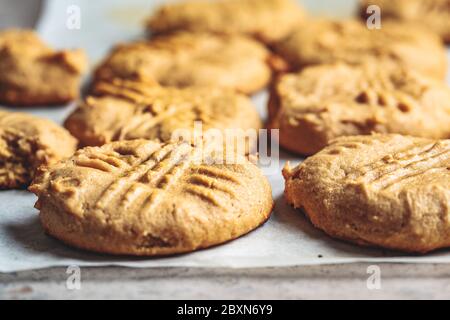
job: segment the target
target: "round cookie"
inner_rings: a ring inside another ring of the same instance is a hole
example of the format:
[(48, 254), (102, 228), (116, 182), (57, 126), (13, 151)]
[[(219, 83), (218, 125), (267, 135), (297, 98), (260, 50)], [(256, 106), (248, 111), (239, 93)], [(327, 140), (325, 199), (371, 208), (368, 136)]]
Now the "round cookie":
[(396, 135), (364, 136), (344, 137), (336, 140), (329, 146), (317, 154), (307, 159), (296, 168), (286, 167), (283, 172), (286, 181), (285, 196), (288, 202), (296, 208), (302, 208), (313, 224), (331, 236), (364, 245), (370, 245), (412, 252), (424, 253), (436, 249), (450, 246), (450, 140), (435, 140)]
[(27, 187), (33, 178), (37, 169), (41, 166), (49, 165), (63, 158), (71, 156), (75, 152), (77, 145), (77, 140), (73, 137), (64, 129), (49, 120), (39, 118), (23, 113), (8, 112), (0, 110), (0, 189), (14, 189)]
[(116, 79), (110, 82), (97, 83), (92, 94), (71, 114), (65, 122), (65, 126), (74, 136), (78, 138), (82, 146), (99, 146), (112, 141), (129, 140), (140, 138), (149, 139), (157, 139), (164, 142), (174, 139), (174, 132), (185, 129), (191, 131), (196, 130), (196, 123), (201, 124), (201, 128), (204, 133), (211, 129), (217, 129), (224, 133), (226, 129), (234, 129), (251, 130), (255, 135), (254, 139), (249, 133), (249, 142), (252, 149), (256, 144), (257, 132), (262, 126), (258, 113), (247, 96), (239, 94), (232, 90), (217, 88), (189, 88), (181, 89), (161, 87), (145, 83)]
[(147, 27), (150, 32), (157, 34), (183, 30), (194, 32), (210, 32), (222, 34), (246, 34), (267, 43), (284, 38), (289, 33), (304, 19), (303, 9), (293, 0), (217, 0), (213, 1), (197, 0), (164, 4), (148, 19)]
[(367, 9), (370, 5), (376, 5), (381, 8), (382, 18), (388, 21), (405, 22), (415, 23), (427, 28), (441, 37), (445, 43), (450, 43), (450, 0), (384, 0), (360, 0), (360, 6), (361, 16), (366, 20), (368, 16)]
[(450, 88), (444, 83), (408, 69), (377, 61), (370, 63), (354, 66), (341, 63), (308, 67), (296, 74), (288, 74), (281, 76), (273, 86), (269, 103), (269, 128), (280, 128), (280, 145), (299, 154), (308, 155), (314, 154), (323, 148), (332, 140), (340, 136), (357, 135), (368, 135), (373, 132), (382, 133), (394, 133), (438, 139), (443, 138), (450, 138)]
[(269, 66), (271, 54), (264, 46), (252, 39), (237, 35), (216, 35), (204, 33), (181, 33), (160, 37), (150, 40), (120, 45), (115, 48), (97, 69), (95, 73), (95, 81), (108, 80), (115, 78), (119, 78), (159, 83), (163, 86), (177, 87), (200, 86), (214, 86), (233, 89), (246, 94), (250, 94), (260, 90), (269, 83), (271, 76), (271, 70)]
[(275, 52), (286, 60), (291, 70), (298, 70), (307, 66), (328, 63), (343, 62), (355, 65), (365, 62), (368, 58), (378, 60), (388, 60), (398, 65), (402, 65), (406, 68), (415, 70), (427, 75), (441, 80), (445, 79), (447, 68), (447, 58), (446, 51), (439, 37), (415, 25), (384, 22), (381, 29), (368, 29), (366, 25), (356, 20), (335, 21), (331, 20), (318, 19), (309, 21), (289, 36), (275, 45)]
[(79, 96), (80, 77), (86, 68), (87, 60), (82, 50), (64, 51), (54, 51), (41, 41), (35, 32), (26, 30), (7, 30), (0, 32), (0, 103), (22, 106), (63, 104), (74, 99)]
[(99, 147), (90, 147), (80, 150), (71, 158), (54, 165), (38, 176), (30, 188), (39, 198), (36, 206), (40, 211), (40, 219), (47, 233), (69, 244), (81, 248), (104, 253), (147, 256), (166, 255), (188, 252), (220, 244), (237, 238), (260, 226), (269, 218), (273, 205), (270, 184), (257, 167), (243, 158), (234, 164), (220, 164), (221, 159), (187, 143), (172, 143), (164, 144), (147, 140), (118, 141)]

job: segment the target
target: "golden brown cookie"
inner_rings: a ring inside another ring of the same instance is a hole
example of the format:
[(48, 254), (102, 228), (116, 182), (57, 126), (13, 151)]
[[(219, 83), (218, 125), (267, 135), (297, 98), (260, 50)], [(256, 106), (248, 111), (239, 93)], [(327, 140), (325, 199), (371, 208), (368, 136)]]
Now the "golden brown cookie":
[(347, 65), (342, 63), (309, 67), (296, 74), (288, 74), (281, 77), (273, 87), (269, 104), (270, 128), (280, 128), (280, 144), (291, 151), (306, 155), (314, 154), (327, 145), (329, 141), (341, 136), (356, 135), (367, 135), (373, 132), (384, 133), (396, 133), (431, 138), (450, 138), (450, 89), (446, 84), (411, 70), (377, 62), (356, 66)]
[(87, 65), (85, 54), (81, 50), (65, 51), (54, 51), (41, 41), (34, 31), (20, 30), (7, 30), (0, 33), (0, 103), (25, 106), (34, 105), (50, 105), (67, 103), (79, 96), (80, 77)]
[(450, 245), (450, 140), (435, 140), (396, 135), (364, 136), (344, 137), (336, 140), (329, 146), (317, 154), (309, 158), (297, 167), (292, 169), (287, 166), (283, 172), (286, 180), (285, 195), (288, 202), (296, 208), (302, 208), (314, 225), (334, 237), (365, 245), (371, 245), (413, 252), (423, 253)]
[[(97, 84), (94, 89), (94, 95), (88, 97), (69, 117), (65, 122), (65, 127), (85, 146), (99, 146), (112, 141), (138, 139), (136, 138), (157, 139), (164, 142), (172, 139), (175, 131), (183, 129), (194, 131), (196, 122), (201, 122), (201, 130), (218, 129), (222, 131), (228, 129), (259, 130), (262, 125), (258, 113), (247, 96), (236, 93), (234, 91), (217, 88), (189, 88), (183, 89), (167, 88), (129, 81), (117, 79), (111, 82), (102, 82)], [(251, 140), (252, 147), (256, 141)]]
[(367, 8), (371, 5), (377, 5), (381, 10), (382, 19), (388, 21), (395, 21), (415, 23), (427, 28), (441, 37), (445, 43), (450, 43), (450, 0), (384, 0), (360, 0), (360, 5), (361, 15), (365, 20), (370, 14), (367, 13)]
[[(40, 212), (41, 222), (48, 233), (69, 244), (85, 249), (106, 253), (150, 256), (157, 255), (167, 255), (188, 252), (220, 244), (237, 238), (260, 226), (269, 218), (273, 204), (270, 185), (257, 167), (243, 158), (237, 164), (220, 164), (220, 159), (186, 143), (170, 143), (166, 144), (145, 140), (115, 142), (99, 147), (90, 147), (80, 150), (71, 158), (54, 165), (38, 176), (30, 189), (40, 197), (36, 205)], [(204, 163), (203, 157), (208, 157), (208, 164)]]
[(216, 0), (212, 1), (204, 0), (195, 0), (193, 1), (183, 1), (162, 5), (149, 19), (147, 23), (148, 30), (155, 34), (165, 33), (182, 30), (193, 32), (210, 32), (224, 34), (237, 34), (237, 33), (249, 35), (267, 43), (283, 38), (297, 26), (304, 19), (304, 13), (302, 8), (293, 0)]
[(62, 158), (71, 156), (75, 152), (77, 145), (77, 141), (64, 129), (48, 120), (39, 118), (26, 114), (0, 111), (0, 189), (9, 189), (24, 188), (28, 186), (34, 176), (36, 169), (43, 165), (47, 165), (58, 161)]
[(243, 93), (250, 94), (260, 90), (267, 85), (271, 77), (271, 70), (268, 64), (270, 59), (270, 53), (263, 45), (249, 38), (236, 35), (232, 36), (205, 34), (177, 33), (177, 34), (161, 37), (152, 40), (120, 45), (115, 48), (95, 72), (95, 80), (109, 80), (117, 77), (126, 79), (152, 81), (164, 86), (182, 87), (193, 86), (214, 86), (234, 89)]
[(328, 63), (343, 62), (356, 65), (364, 62), (369, 58), (380, 60), (389, 60), (396, 64), (419, 71), (423, 74), (444, 80), (447, 70), (447, 59), (445, 47), (437, 36), (413, 24), (403, 24), (383, 22), (382, 29), (368, 29), (366, 25), (355, 20), (336, 21), (328, 20), (310, 20), (284, 40), (275, 45), (275, 51), (286, 60), (292, 70), (298, 70), (307, 66)]

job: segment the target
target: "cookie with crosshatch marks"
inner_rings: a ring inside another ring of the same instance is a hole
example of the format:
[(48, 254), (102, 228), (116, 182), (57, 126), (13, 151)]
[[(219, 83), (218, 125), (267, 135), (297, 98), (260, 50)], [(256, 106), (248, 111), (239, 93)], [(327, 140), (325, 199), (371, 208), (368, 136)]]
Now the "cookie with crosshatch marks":
[(149, 31), (154, 34), (169, 33), (182, 30), (193, 32), (208, 32), (220, 34), (243, 34), (251, 36), (268, 43), (281, 39), (291, 32), (304, 18), (304, 11), (295, 0), (192, 0), (188, 1), (180, 1), (163, 5), (148, 19), (147, 26)]
[(273, 86), (269, 106), (269, 128), (280, 128), (280, 145), (290, 150), (301, 154), (310, 155), (320, 151), (332, 140), (340, 136), (359, 135), (369, 135), (373, 132), (382, 133), (394, 133), (439, 139), (450, 138), (450, 88), (444, 83), (409, 69), (376, 60), (359, 66), (353, 66), (341, 63), (308, 67), (299, 73), (283, 75)]
[(34, 31), (28, 30), (13, 29), (0, 32), (0, 102), (5, 104), (23, 106), (52, 104), (62, 104), (70, 101), (78, 97), (81, 75), (86, 68), (87, 58), (82, 50), (72, 50), (56, 51), (47, 46)]
[(174, 34), (153, 38), (147, 41), (142, 41), (116, 46), (95, 72), (94, 81), (108, 80), (116, 78), (151, 81), (163, 86), (176, 87), (201, 86), (214, 86), (233, 89), (241, 93), (250, 94), (260, 90), (267, 85), (271, 77), (271, 69), (269, 65), (272, 55), (263, 45), (252, 39), (237, 35), (216, 35), (205, 33), (191, 33), (182, 32)]
[(447, 68), (447, 57), (445, 48), (439, 38), (434, 34), (414, 24), (383, 22), (381, 29), (368, 29), (365, 24), (356, 20), (344, 20), (340, 21), (323, 19), (311, 19), (287, 37), (275, 44), (275, 52), (285, 59), (291, 70), (297, 71), (307, 66), (330, 63), (343, 62), (354, 65), (360, 64), (369, 58), (380, 60), (389, 60), (394, 63), (441, 80), (445, 79)]
[(0, 109), (0, 189), (12, 189), (25, 188), (29, 185), (35, 174), (35, 172), (40, 166), (47, 165), (54, 163), (65, 157), (71, 156), (75, 151), (77, 147), (77, 140), (70, 135), (68, 131), (49, 120), (23, 113), (2, 111)]
[(295, 168), (286, 167), (283, 171), (285, 179), (285, 196), (288, 202), (296, 208), (302, 208), (314, 225), (334, 237), (365, 245), (377, 246), (411, 252), (419, 252), (423, 253), (450, 245), (450, 140), (436, 140), (397, 135), (348, 136), (337, 139), (330, 145)]
[(89, 147), (79, 150), (73, 157), (51, 166), (37, 176), (30, 190), (39, 197), (36, 206), (40, 211), (40, 219), (47, 233), (67, 243), (81, 248), (105, 253), (149, 256), (156, 255), (167, 255), (192, 251), (220, 244), (237, 238), (260, 226), (269, 218), (273, 204), (270, 185), (259, 169), (243, 157), (236, 156), (234, 163), (228, 165), (218, 153), (209, 152), (208, 148), (193, 147), (187, 143), (162, 143), (146, 140), (117, 141), (100, 147)]
[(187, 88), (183, 89), (159, 87), (153, 84), (116, 79), (112, 81), (97, 83), (91, 95), (71, 114), (65, 122), (65, 126), (74, 136), (78, 138), (82, 146), (98, 146), (113, 141), (137, 139), (157, 139), (164, 142), (173, 139), (174, 132), (181, 130), (195, 131), (195, 123), (201, 123), (203, 133), (213, 128), (224, 133), (227, 130), (245, 131), (249, 130), (255, 133), (254, 137), (249, 135), (248, 144), (249, 150), (256, 146), (257, 130), (261, 128), (262, 124), (258, 114), (248, 97), (231, 90), (227, 90), (219, 88)]

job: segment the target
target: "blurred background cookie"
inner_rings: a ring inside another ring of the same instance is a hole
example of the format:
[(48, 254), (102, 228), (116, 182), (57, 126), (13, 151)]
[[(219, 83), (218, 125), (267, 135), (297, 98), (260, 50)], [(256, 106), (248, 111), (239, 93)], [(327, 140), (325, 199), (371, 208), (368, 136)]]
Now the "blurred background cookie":
[(368, 135), (373, 132), (384, 133), (395, 133), (432, 138), (450, 138), (450, 89), (445, 83), (400, 66), (376, 60), (359, 66), (353, 66), (341, 63), (308, 67), (299, 73), (282, 75), (273, 86), (269, 107), (269, 128), (280, 128), (280, 145), (292, 151), (306, 155), (314, 154), (326, 146), (331, 140), (341, 136), (356, 135)]
[(359, 64), (368, 58), (387, 60), (388, 59), (399, 65), (422, 72), (423, 74), (444, 80), (447, 70), (447, 58), (445, 48), (439, 38), (434, 34), (413, 24), (392, 23), (384, 22), (381, 29), (368, 29), (366, 25), (356, 20), (346, 20), (338, 21), (323, 19), (312, 19), (307, 21), (288, 37), (275, 45), (275, 52), (285, 59), (291, 70), (298, 70), (307, 66), (326, 63), (343, 62), (351, 64)]
[(117, 78), (152, 81), (164, 86), (184, 87), (191, 86), (213, 86), (233, 89), (246, 94), (250, 94), (260, 90), (267, 85), (271, 77), (271, 70), (268, 63), (272, 54), (263, 45), (247, 37), (236, 35), (216, 35), (204, 33), (192, 33), (180, 32), (172, 35), (154, 38), (150, 40), (118, 45), (109, 55), (96, 70), (94, 77), (95, 81)]
[(202, 0), (194, 0), (192, 1), (180, 1), (176, 3), (170, 3), (163, 5), (148, 19), (147, 27), (150, 32), (156, 34), (171, 32), (180, 30), (195, 31), (193, 32), (203, 31), (224, 34), (234, 34), (238, 33), (252, 36), (267, 43), (271, 43), (284, 37), (298, 25), (304, 17), (304, 13), (298, 2), (291, 0), (216, 0), (212, 1)]
[(450, 0), (360, 0), (360, 7), (361, 15), (365, 20), (368, 16), (367, 9), (370, 5), (377, 5), (381, 10), (382, 19), (388, 21), (411, 22), (422, 26), (439, 35), (445, 43), (450, 43)]
[(74, 99), (79, 96), (81, 74), (85, 71), (87, 64), (87, 58), (82, 50), (55, 51), (40, 40), (37, 34), (32, 31), (14, 29), (0, 32), (0, 102), (5, 104), (26, 106), (63, 104)]
[(57, 161), (65, 157), (69, 157), (75, 152), (77, 145), (77, 140), (73, 137), (64, 129), (49, 120), (43, 119), (22, 113), (0, 111), (0, 189), (9, 189), (24, 188), (28, 186), (35, 174), (35, 172), (41, 165), (48, 165)]

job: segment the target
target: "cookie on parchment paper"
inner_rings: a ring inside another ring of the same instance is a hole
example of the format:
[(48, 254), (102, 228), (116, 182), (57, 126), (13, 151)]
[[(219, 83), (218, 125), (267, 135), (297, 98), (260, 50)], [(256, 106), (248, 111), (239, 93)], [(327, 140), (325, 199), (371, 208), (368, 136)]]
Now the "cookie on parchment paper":
[[(167, 255), (188, 252), (224, 243), (244, 235), (261, 225), (269, 218), (273, 205), (270, 184), (257, 167), (243, 158), (233, 164), (224, 163), (219, 158), (187, 143), (162, 143), (146, 140), (117, 141), (100, 147), (89, 147), (79, 150), (73, 157), (52, 166), (38, 176), (30, 188), (39, 198), (36, 206), (40, 211), (40, 219), (47, 233), (73, 246), (98, 252), (144, 256)], [(211, 156), (206, 163), (202, 160)]]
[(424, 253), (436, 249), (450, 246), (450, 140), (434, 140), (397, 135), (348, 136), (337, 139), (330, 145), (295, 168), (286, 167), (283, 172), (285, 179), (285, 196), (288, 202), (296, 208), (302, 208), (314, 225), (333, 237), (364, 245), (377, 246), (411, 252)]

